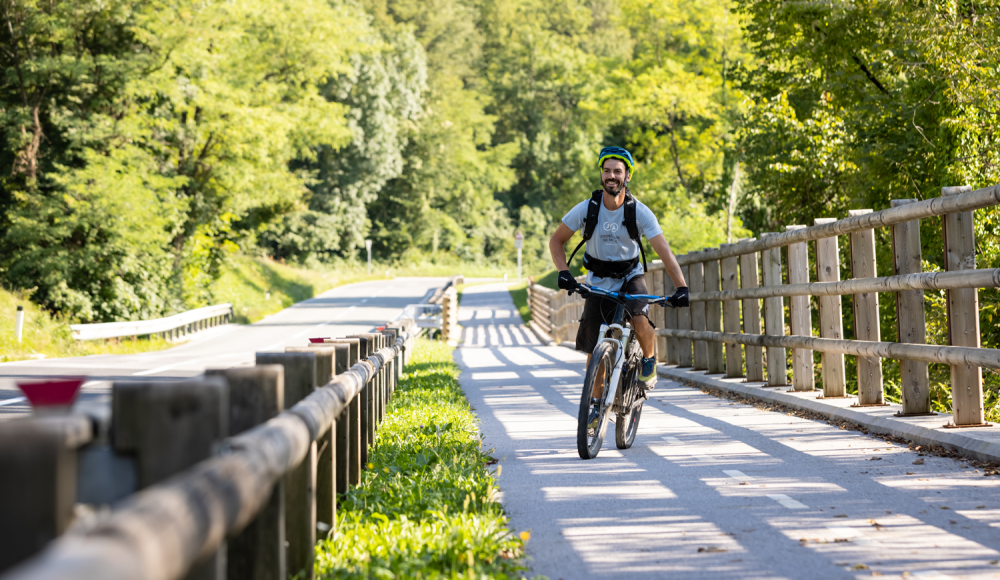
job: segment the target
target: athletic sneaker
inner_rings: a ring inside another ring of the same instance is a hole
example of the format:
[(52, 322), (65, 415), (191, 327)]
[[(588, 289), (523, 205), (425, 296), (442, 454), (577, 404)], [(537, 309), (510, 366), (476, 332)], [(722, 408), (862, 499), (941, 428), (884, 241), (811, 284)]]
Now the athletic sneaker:
[(643, 357), (640, 371), (638, 379), (642, 387), (646, 390), (651, 390), (655, 388), (656, 380), (657, 382), (656, 362), (655, 358), (647, 358)]
[(595, 398), (592, 398), (592, 405), (590, 413), (588, 417), (588, 429), (594, 429), (597, 427), (600, 416), (599, 407), (599, 400)]

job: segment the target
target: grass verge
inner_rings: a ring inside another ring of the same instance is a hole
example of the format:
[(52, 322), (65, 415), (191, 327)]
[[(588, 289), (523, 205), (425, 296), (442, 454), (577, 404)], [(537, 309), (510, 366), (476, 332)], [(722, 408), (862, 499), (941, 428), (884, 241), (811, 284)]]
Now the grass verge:
[[(36, 358), (50, 358), (80, 356), (96, 354), (128, 354), (158, 350), (168, 347), (172, 344), (160, 339), (146, 340), (138, 340), (130, 338), (93, 341), (78, 341), (72, 338), (70, 327), (30, 301), (26, 291), (9, 291), (0, 289), (0, 353), (0, 362), (6, 362)], [(17, 306), (24, 307), (24, 318), (22, 342), (18, 343), (15, 336), (16, 310)]]
[(317, 576), (325, 579), (410, 578), (433, 579), (474, 578), (519, 579), (524, 568), (523, 540), (527, 540), (527, 533), (516, 536), (508, 528), (502, 506), (495, 499), (496, 488), (487, 466), (492, 459), (482, 451), (475, 417), (458, 383), (459, 370), (452, 359), (450, 346), (420, 338), (408, 373), (400, 381), (381, 427), (360, 486), (352, 489), (338, 507), (338, 521), (334, 538), (321, 542), (316, 565)]
[(220, 278), (211, 286), (214, 303), (233, 303), (234, 322), (245, 324), (256, 322), (267, 316), (278, 312), (296, 303), (313, 297), (337, 286), (361, 281), (384, 278), (384, 271), (369, 276), (365, 265), (344, 263), (331, 268), (310, 269), (288, 265), (260, 257), (234, 256)]

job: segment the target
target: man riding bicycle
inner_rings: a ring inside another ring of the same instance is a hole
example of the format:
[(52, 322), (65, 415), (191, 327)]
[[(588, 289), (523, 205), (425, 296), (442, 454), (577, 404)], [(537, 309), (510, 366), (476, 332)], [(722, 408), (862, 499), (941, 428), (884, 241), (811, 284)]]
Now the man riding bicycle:
[[(662, 233), (662, 229), (652, 211), (632, 196), (627, 186), (636, 166), (630, 152), (620, 147), (604, 147), (600, 153), (598, 163), (601, 170), (601, 189), (594, 192), (592, 198), (579, 203), (565, 215), (549, 242), (550, 254), (559, 273), (558, 287), (570, 291), (579, 291), (586, 299), (576, 339), (576, 350), (588, 353), (588, 362), (597, 343), (601, 325), (610, 322), (617, 306), (614, 301), (591, 295), (570, 274), (564, 246), (578, 230), (584, 227), (584, 267), (588, 270), (587, 282), (589, 286), (611, 291), (622, 291), (631, 295), (648, 293), (644, 279), (645, 259), (640, 237), (645, 236), (662, 261), (677, 290), (667, 301), (674, 307), (689, 306), (689, 291), (678, 263)], [(626, 301), (626, 313), (631, 319), (643, 356), (638, 380), (645, 390), (653, 389), (656, 381), (656, 362), (654, 354), (654, 328), (648, 317), (649, 306), (644, 300)], [(597, 380), (591, 395), (592, 409), (588, 423), (596, 422), (599, 411), (599, 399), (603, 393), (603, 381)], [(643, 264), (639, 263), (639, 255), (643, 254)]]

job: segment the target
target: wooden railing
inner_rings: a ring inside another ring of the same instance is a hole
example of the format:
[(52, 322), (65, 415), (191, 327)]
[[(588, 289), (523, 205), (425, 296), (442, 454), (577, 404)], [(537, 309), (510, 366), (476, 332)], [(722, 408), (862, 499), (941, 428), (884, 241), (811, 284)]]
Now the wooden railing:
[[(792, 349), (792, 390), (814, 391), (813, 351), (821, 352), (823, 398), (847, 397), (844, 354), (857, 357), (858, 406), (885, 405), (881, 359), (901, 360), (902, 416), (930, 413), (928, 363), (951, 364), (953, 427), (985, 426), (981, 367), (1000, 368), (1000, 350), (980, 348), (978, 288), (1000, 288), (1000, 270), (976, 270), (973, 210), (1000, 205), (1000, 185), (973, 191), (969, 187), (943, 188), (941, 197), (923, 201), (893, 200), (891, 208), (880, 211), (852, 210), (846, 219), (816, 219), (813, 226), (791, 225), (782, 232), (677, 256), (691, 291), (692, 308), (666, 312), (666, 322), (656, 335), (667, 338), (665, 362), (763, 383), (774, 386), (787, 384), (786, 349)], [(946, 272), (921, 273), (920, 219), (942, 216)], [(950, 346), (927, 345), (923, 290), (945, 290)], [(895, 276), (876, 277), (875, 227), (891, 227)], [(879, 293), (893, 292), (896, 302), (898, 342), (880, 342)], [(841, 320), (841, 296), (851, 296), (854, 319), (854, 341), (844, 338)], [(847, 235), (852, 279), (840, 281), (839, 237)], [(810, 296), (818, 297), (819, 337), (814, 337)], [(782, 278), (782, 247), (786, 247), (787, 284)], [(815, 242), (815, 260), (811, 265), (806, 242)], [(789, 297), (788, 335), (784, 317), (784, 297)], [(663, 276), (667, 291), (673, 291), (669, 277)], [(810, 272), (815, 272), (816, 282), (810, 282)]]
[[(1000, 368), (1000, 350), (980, 348), (978, 288), (1000, 288), (1000, 269), (976, 270), (973, 210), (1000, 205), (1000, 185), (973, 191), (968, 187), (943, 188), (941, 197), (928, 200), (893, 200), (891, 208), (879, 211), (851, 210), (847, 219), (817, 218), (812, 227), (791, 224), (783, 233), (764, 233), (759, 237), (677, 256), (691, 293), (691, 308), (650, 310), (650, 317), (657, 329), (657, 359), (670, 364), (783, 387), (787, 382), (786, 349), (792, 349), (792, 386), (795, 391), (815, 390), (813, 351), (821, 352), (821, 386), (824, 398), (847, 398), (845, 354), (857, 357), (858, 406), (885, 405), (881, 359), (901, 360), (902, 416), (930, 414), (929, 363), (951, 364), (953, 427), (985, 426), (981, 367)], [(531, 284), (529, 290), (533, 326), (557, 341), (574, 340), (583, 299)], [(944, 272), (922, 273), (920, 220), (941, 215), (946, 263)], [(927, 345), (923, 290), (945, 290), (950, 346)], [(876, 277), (875, 228), (891, 227), (895, 276)], [(879, 293), (892, 292), (896, 301), (898, 342), (880, 342)], [(645, 278), (650, 294), (671, 295), (676, 288), (660, 262), (653, 262)], [(852, 341), (843, 337), (841, 296), (851, 295), (855, 332)], [(842, 236), (847, 236), (852, 279), (840, 280), (839, 250)], [(814, 337), (811, 300), (817, 296), (819, 337)], [(783, 275), (781, 247), (786, 247), (787, 284)], [(815, 259), (811, 265), (807, 243), (815, 242)], [(790, 302), (786, 333), (785, 298)]]
[(388, 403), (412, 350), (416, 327), (412, 320), (399, 320), (382, 330), (300, 347), (288, 347), (284, 353), (257, 353), (257, 366), (210, 370), (203, 376), (180, 381), (122, 381), (113, 383), (111, 401), (77, 405), (71, 413), (9, 420), (0, 424), (0, 571), (17, 564), (3, 576), (4, 580), (80, 579), (85, 580), (174, 580), (180, 578), (236, 578), (257, 579), (312, 578), (316, 540), (336, 525), (337, 496), (358, 485)]

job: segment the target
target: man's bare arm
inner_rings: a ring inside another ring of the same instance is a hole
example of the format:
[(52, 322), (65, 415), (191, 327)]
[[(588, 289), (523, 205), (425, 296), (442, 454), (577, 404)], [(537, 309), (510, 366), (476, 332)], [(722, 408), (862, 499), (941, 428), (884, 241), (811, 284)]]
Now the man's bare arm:
[(575, 232), (561, 221), (556, 231), (551, 237), (549, 243), (550, 254), (557, 271), (569, 270), (566, 259), (566, 252), (564, 246), (572, 237)]
[(660, 234), (649, 240), (650, 244), (665, 266), (666, 271), (673, 281), (677, 288), (686, 287), (687, 285), (680, 267), (664, 236)]

